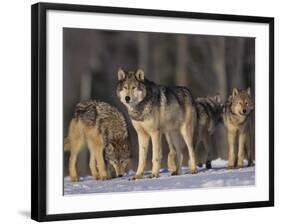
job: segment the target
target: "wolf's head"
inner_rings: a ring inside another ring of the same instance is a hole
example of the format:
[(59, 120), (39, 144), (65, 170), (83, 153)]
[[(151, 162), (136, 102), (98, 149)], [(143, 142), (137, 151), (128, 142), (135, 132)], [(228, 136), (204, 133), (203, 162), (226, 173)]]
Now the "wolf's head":
[(251, 95), (251, 91), (250, 88), (249, 88), (245, 90), (238, 90), (235, 88), (234, 87), (231, 97), (231, 111), (235, 114), (241, 116), (247, 116), (254, 108), (254, 106)]
[(136, 70), (138, 71), (132, 72), (133, 71), (127, 72), (120, 68), (118, 71), (118, 78), (117, 95), (122, 103), (126, 106), (128, 107), (132, 107), (136, 105), (142, 101), (145, 98), (146, 94), (146, 88), (144, 83), (145, 79), (144, 74), (144, 71), (141, 69)]
[(105, 159), (109, 164), (113, 166), (114, 169), (117, 177), (119, 177), (123, 176), (126, 168), (130, 160), (130, 154), (128, 141), (127, 139), (122, 141), (116, 142), (110, 142), (105, 148)]

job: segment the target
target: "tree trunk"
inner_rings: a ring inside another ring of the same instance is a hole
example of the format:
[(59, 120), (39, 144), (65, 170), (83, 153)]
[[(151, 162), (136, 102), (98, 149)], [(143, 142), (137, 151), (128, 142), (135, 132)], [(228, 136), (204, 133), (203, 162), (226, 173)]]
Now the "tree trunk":
[(188, 76), (187, 71), (187, 66), (188, 56), (187, 52), (188, 44), (188, 37), (185, 35), (178, 35), (177, 38), (177, 53), (176, 51), (177, 57), (176, 76), (176, 84), (179, 85), (186, 86), (188, 85), (188, 81), (187, 76)]
[(159, 41), (158, 36), (154, 36), (153, 40), (152, 53), (152, 63), (153, 73), (150, 75), (152, 76), (152, 80), (156, 82), (156, 83), (160, 83), (161, 79), (161, 73), (160, 75), (161, 68), (160, 70), (161, 56), (161, 44), (159, 44)]
[(148, 34), (146, 33), (140, 33), (139, 32), (137, 41), (138, 47), (138, 67), (143, 69), (145, 73), (148, 72), (148, 47), (149, 49), (148, 42)]
[(214, 73), (216, 76), (216, 77), (218, 84), (218, 89), (223, 101), (225, 101), (227, 98), (228, 93), (227, 90), (227, 80), (226, 73), (225, 54), (225, 39), (223, 38), (220, 39), (215, 41), (216, 42), (212, 44), (213, 62)]

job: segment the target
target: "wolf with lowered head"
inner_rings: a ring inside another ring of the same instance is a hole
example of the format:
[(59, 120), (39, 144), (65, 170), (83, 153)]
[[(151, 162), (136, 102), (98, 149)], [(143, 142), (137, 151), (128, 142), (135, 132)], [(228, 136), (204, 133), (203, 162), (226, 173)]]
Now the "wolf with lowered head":
[(124, 116), (114, 107), (107, 103), (94, 100), (88, 100), (79, 103), (76, 105), (74, 116), (71, 120), (69, 127), (68, 135), (64, 143), (64, 150), (70, 150), (69, 169), (70, 176), (72, 181), (78, 181), (79, 179), (76, 170), (76, 163), (77, 157), (83, 145), (87, 145), (90, 152), (90, 162), (89, 164), (92, 175), (97, 179), (104, 180), (109, 179), (110, 177), (107, 171), (106, 162), (113, 166), (118, 177), (122, 176), (129, 161), (130, 156), (127, 126)]

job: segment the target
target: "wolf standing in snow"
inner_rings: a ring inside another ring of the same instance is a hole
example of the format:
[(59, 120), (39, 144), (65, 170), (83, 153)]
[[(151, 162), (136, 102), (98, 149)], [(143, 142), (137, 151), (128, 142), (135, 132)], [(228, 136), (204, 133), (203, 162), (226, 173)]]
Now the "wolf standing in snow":
[[(223, 114), (223, 118), (224, 124), (227, 130), (227, 137), (228, 139), (229, 151), (228, 168), (233, 168), (237, 165), (237, 167), (243, 167), (243, 162), (245, 154), (245, 148), (246, 142), (249, 137), (249, 131), (250, 115), (254, 108), (254, 104), (251, 95), (251, 91), (249, 87), (247, 90), (238, 90), (234, 87), (232, 94), (228, 99), (224, 108)], [(249, 165), (252, 165), (252, 148), (248, 146), (248, 159)], [(237, 164), (236, 163), (235, 149), (235, 145), (238, 145), (238, 157)], [(236, 139), (238, 139), (238, 144), (236, 144)]]
[(212, 134), (213, 134), (215, 129), (222, 120), (222, 114), (223, 104), (221, 103), (221, 99), (220, 95), (215, 95), (217, 96), (209, 97), (200, 97), (196, 99), (196, 104), (198, 112), (199, 122), (199, 128), (197, 145), (196, 150), (196, 156), (198, 156), (198, 146), (201, 141), (203, 142), (204, 149), (205, 151), (204, 155), (206, 155), (206, 168), (209, 169), (211, 168), (211, 157), (213, 152), (213, 144), (211, 140)]
[(123, 116), (116, 108), (104, 102), (100, 102), (95, 100), (90, 100), (82, 102), (76, 105), (74, 116), (70, 122), (68, 135), (65, 140), (64, 149), (66, 150), (70, 150), (69, 171), (70, 175), (72, 181), (79, 181), (76, 170), (76, 162), (78, 154), (83, 145), (87, 145), (90, 152), (90, 168), (93, 176), (97, 179), (104, 180), (110, 178), (107, 173), (105, 161), (111, 164), (114, 168), (117, 176), (122, 176), (129, 161), (129, 155), (130, 157), (128, 134), (127, 129), (127, 125)]
[[(146, 163), (149, 140), (151, 136), (152, 142), (152, 172), (151, 177), (158, 177), (161, 161), (162, 154), (161, 149), (161, 140), (162, 134), (165, 134), (170, 150), (168, 160), (173, 161), (176, 156), (181, 156), (174, 147), (177, 140), (173, 139), (173, 136), (182, 136), (188, 148), (189, 156), (189, 172), (192, 174), (197, 172), (194, 149), (197, 133), (197, 122), (198, 124), (195, 102), (189, 90), (185, 87), (168, 87), (158, 85), (146, 79), (144, 75), (144, 71), (140, 69), (134, 72), (127, 72), (122, 69), (118, 69), (118, 79), (117, 94), (121, 102), (126, 106), (133, 125), (137, 133), (139, 145), (139, 161), (136, 175), (130, 179), (137, 179), (142, 178)], [(179, 164), (176, 170), (173, 171), (174, 174), (179, 174), (182, 166)], [(181, 163), (182, 157), (177, 159)]]

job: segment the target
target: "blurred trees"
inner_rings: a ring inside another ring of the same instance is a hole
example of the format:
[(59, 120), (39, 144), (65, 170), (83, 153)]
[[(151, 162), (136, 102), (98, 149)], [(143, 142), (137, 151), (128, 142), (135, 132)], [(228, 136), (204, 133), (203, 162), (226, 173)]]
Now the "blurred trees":
[(188, 36), (186, 35), (179, 35), (175, 38), (177, 39), (176, 54), (177, 63), (176, 66), (176, 84), (179, 85), (187, 86), (188, 84), (188, 80), (187, 82), (188, 76), (187, 72), (188, 64), (188, 56), (189, 58), (188, 51)]
[[(125, 108), (116, 97), (117, 69), (121, 67), (127, 70), (134, 70), (140, 67), (144, 69), (146, 77), (162, 85), (181, 85), (189, 87), (195, 97), (213, 95), (220, 93), (223, 100), (227, 99), (233, 88), (245, 88), (250, 86), (254, 95), (255, 69), (255, 38), (179, 34), (118, 31), (64, 28), (63, 33), (63, 70), (64, 122), (64, 136), (66, 136), (68, 125), (73, 113), (74, 106), (82, 99), (94, 98), (108, 102), (124, 113), (129, 124), (130, 140), (133, 147), (133, 161), (132, 168), (136, 167), (138, 151), (136, 133), (132, 127)], [(218, 156), (226, 158), (227, 154), (224, 133), (221, 129), (217, 134), (215, 144), (218, 151)], [(87, 151), (79, 157), (78, 172), (84, 174), (88, 172)], [(163, 155), (163, 166), (166, 166), (166, 155)], [(149, 154), (148, 168), (150, 168), (151, 162)], [(164, 154), (167, 151), (164, 141)], [(67, 159), (65, 164), (67, 168)]]

